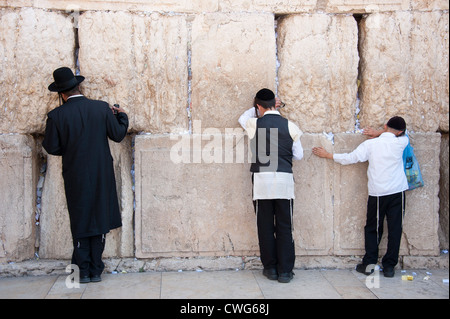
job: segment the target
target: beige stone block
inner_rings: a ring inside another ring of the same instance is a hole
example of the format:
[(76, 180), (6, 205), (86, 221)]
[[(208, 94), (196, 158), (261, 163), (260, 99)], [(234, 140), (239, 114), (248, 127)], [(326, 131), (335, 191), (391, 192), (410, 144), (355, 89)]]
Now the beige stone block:
[[(334, 204), (333, 208), (334, 222), (334, 255), (364, 255), (364, 228), (366, 221), (367, 201), (368, 197), (367, 178), (367, 172), (368, 162), (350, 165), (341, 165), (335, 162), (333, 165), (334, 172), (333, 177), (333, 186)], [(336, 134), (334, 137), (335, 144), (333, 148), (329, 150), (335, 153), (350, 153), (362, 142), (367, 139), (360, 134)]]
[(307, 14), (287, 16), (278, 22), (278, 57), (280, 64), (278, 75), (279, 84), (278, 91), (279, 96), (287, 105), (283, 112), (289, 119), (297, 123), (304, 132), (320, 133), (326, 131), (342, 132), (353, 131), (355, 126), (355, 117), (357, 89), (358, 63), (358, 31), (355, 19), (348, 15)]
[(440, 248), (449, 250), (449, 237), (450, 233), (449, 228), (449, 198), (450, 194), (449, 187), (449, 134), (443, 134), (441, 140), (440, 166), (439, 197), (440, 208), (439, 213), (439, 220), (440, 226), (439, 230)]
[[(123, 0), (119, 1), (113, 0), (79, 0), (75, 1), (71, 0), (41, 0), (37, 1), (33, 0), (7, 0), (6, 5), (14, 7), (31, 6), (47, 9), (53, 9), (70, 11), (75, 9), (79, 11), (95, 10), (112, 11), (149, 11), (184, 12), (198, 12), (217, 11), (218, 5), (218, 0), (200, 0), (195, 1), (165, 0), (152, 1), (146, 0)], [(2, 2), (0, 2), (0, 7), (2, 6)]]
[(268, 0), (221, 0), (219, 3), (219, 7), (220, 11), (226, 12), (241, 11), (256, 12), (260, 11), (278, 13), (276, 14), (296, 13), (311, 12), (317, 9), (320, 1), (316, 0), (302, 0), (290, 1)]
[(395, 11), (399, 11), (408, 10), (410, 5), (410, 0), (375, 0), (377, 1), (369, 0), (330, 0), (328, 1), (317, 1), (318, 3), (322, 3), (326, 4), (322, 10), (325, 10), (326, 12), (343, 13), (347, 12), (356, 13), (371, 13), (378, 12)]
[(333, 254), (333, 180), (332, 178), (333, 166), (331, 161), (324, 161), (312, 154), (312, 148), (318, 146), (330, 148), (331, 142), (322, 136), (317, 134), (304, 134), (301, 138), (302, 146), (304, 150), (304, 158), (299, 161), (293, 161), (293, 167), (295, 186), (295, 196), (293, 217), (294, 225), (293, 237), (294, 237), (296, 255), (300, 256), (305, 255), (309, 255), (316, 256)]
[[(72, 238), (70, 230), (70, 224), (65, 194), (64, 183), (62, 175), (62, 164), (61, 157), (57, 156), (47, 155), (47, 168), (42, 195), (42, 201), (40, 221), (40, 239), (39, 254), (41, 258), (52, 259), (70, 259), (72, 254), (73, 248)], [(122, 227), (109, 232), (106, 237), (106, 245), (103, 257), (129, 257), (133, 255), (133, 227), (132, 223), (133, 209), (133, 200), (131, 170), (131, 138), (128, 137), (120, 143), (109, 142), (114, 162), (114, 166), (119, 206), (122, 216)]]
[[(265, 13), (213, 13), (197, 15), (192, 25), (192, 120), (202, 120), (202, 127), (231, 128), (239, 126), (236, 120), (245, 110), (253, 106), (253, 98), (258, 90), (265, 87), (274, 90), (276, 74), (276, 56), (274, 22), (274, 15)], [(194, 127), (194, 133), (198, 133)]]
[(33, 138), (28, 135), (0, 135), (0, 262), (11, 261), (21, 261), (27, 259), (32, 258), (34, 254), (35, 230), (35, 224), (34, 224), (36, 204), (36, 172), (37, 160), (35, 152), (35, 144)]
[(417, 189), (406, 192), (406, 209), (404, 221), (404, 242), (408, 251), (407, 255), (416, 256), (439, 256), (439, 240), (438, 236), (439, 220), (439, 187), (440, 171), (439, 173), (440, 162), (439, 158), (440, 152), (441, 135), (438, 133), (418, 133), (409, 135), (411, 144), (414, 148), (414, 152), (419, 163), (425, 186)]
[[(136, 205), (135, 224), (136, 258), (173, 257), (243, 255), (254, 254), (259, 250), (256, 234), (256, 221), (251, 198), (251, 179), (248, 164), (235, 162), (225, 163), (226, 152), (234, 153), (236, 149), (244, 150), (244, 137), (241, 132), (239, 139), (234, 135), (140, 135), (135, 137), (135, 172), (136, 184), (135, 191)], [(209, 153), (217, 151), (221, 160), (209, 162)], [(220, 151), (218, 142), (224, 145)], [(217, 148), (210, 148), (212, 142)], [(225, 151), (226, 145), (232, 145)]]
[(421, 0), (411, 0), (411, 9), (414, 10), (426, 11), (435, 10), (448, 10), (449, 8), (449, 2), (446, 0), (429, 0), (425, 1)]
[[(300, 0), (290, 1), (268, 0), (221, 0), (218, 7), (222, 11), (259, 11), (272, 12), (278, 14), (309, 13), (315, 12), (332, 13), (366, 13), (392, 11), (408, 10), (410, 5), (410, 0), (400, 0), (396, 1), (390, 0), (326, 0)], [(427, 4), (419, 6), (424, 9), (439, 8), (445, 9), (445, 5), (440, 2), (444, 1), (436, 1), (437, 3), (433, 5)]]
[(186, 109), (188, 105), (188, 29), (189, 17), (182, 15), (165, 15), (157, 13), (147, 14), (133, 14), (125, 12), (98, 12), (88, 11), (79, 17), (80, 71), (87, 78), (83, 84), (83, 91), (89, 97), (103, 100), (111, 104), (118, 103), (128, 112), (130, 123), (129, 130), (157, 133), (174, 132), (183, 132), (188, 130), (188, 117)]
[(47, 90), (48, 85), (53, 82), (52, 74), (55, 69), (63, 65), (74, 67), (74, 29), (70, 18), (58, 12), (48, 12), (43, 10), (30, 8), (23, 8), (18, 10), (8, 9), (0, 9), (0, 97), (0, 133), (42, 133), (45, 126), (46, 115), (57, 103), (57, 95)]
[(73, 248), (72, 239), (70, 229), (70, 223), (67, 208), (67, 204), (65, 195), (64, 182), (62, 176), (62, 162), (61, 157), (57, 156), (48, 155), (44, 184), (42, 189), (40, 226), (39, 257), (47, 259), (70, 259), (72, 254)]
[(361, 21), (361, 36), (360, 40), (361, 56), (361, 126), (382, 126), (386, 120), (395, 115), (399, 115), (405, 118), (409, 129), (418, 132), (435, 132), (439, 129), (448, 132), (449, 79), (448, 66), (448, 12), (435, 11), (431, 12), (411, 12), (380, 13), (372, 14)]

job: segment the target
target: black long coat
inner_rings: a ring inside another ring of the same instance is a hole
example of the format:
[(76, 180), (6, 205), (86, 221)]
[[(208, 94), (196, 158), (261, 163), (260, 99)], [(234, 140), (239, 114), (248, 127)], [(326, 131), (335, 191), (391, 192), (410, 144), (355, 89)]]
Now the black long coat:
[(106, 102), (91, 100), (83, 96), (69, 98), (66, 103), (48, 113), (46, 128), (43, 146), (49, 154), (62, 156), (62, 171), (69, 214), (72, 235), (74, 239), (98, 235), (107, 233), (112, 229), (122, 226), (118, 203), (112, 158), (108, 142), (108, 137), (115, 142), (121, 142), (126, 135), (128, 127), (128, 117), (124, 112), (114, 115)]

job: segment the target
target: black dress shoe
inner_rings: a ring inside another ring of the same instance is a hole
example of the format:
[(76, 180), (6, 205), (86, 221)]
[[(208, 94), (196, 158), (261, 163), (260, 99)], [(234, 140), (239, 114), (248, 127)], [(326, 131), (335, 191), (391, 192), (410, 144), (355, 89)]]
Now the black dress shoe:
[(268, 269), (264, 269), (263, 271), (263, 275), (267, 277), (268, 279), (273, 280), (277, 280), (278, 278), (278, 274), (276, 269), (272, 268)]
[(284, 273), (280, 273), (278, 276), (278, 282), (283, 283), (289, 283), (293, 278), (294, 273), (291, 271), (292, 272)]
[(393, 267), (385, 267), (384, 269), (383, 267), (383, 271), (384, 277), (386, 277), (390, 278), (394, 277), (395, 271)]
[(93, 282), (100, 282), (101, 280), (101, 276), (99, 275), (94, 275), (90, 277), (90, 281)]
[(358, 272), (364, 274), (367, 276), (371, 275), (374, 271), (373, 267), (371, 270), (369, 267), (370, 271), (366, 271), (369, 269), (367, 269), (368, 265), (362, 264), (363, 263), (359, 264), (358, 264), (355, 269)]
[(88, 276), (82, 276), (84, 277), (80, 277), (80, 283), (89, 283), (91, 280), (92, 279)]

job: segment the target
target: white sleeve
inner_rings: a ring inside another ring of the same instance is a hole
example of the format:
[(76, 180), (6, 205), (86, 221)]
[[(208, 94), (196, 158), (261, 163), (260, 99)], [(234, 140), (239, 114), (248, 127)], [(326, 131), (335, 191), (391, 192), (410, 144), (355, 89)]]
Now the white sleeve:
[(356, 163), (360, 162), (364, 162), (368, 160), (368, 153), (367, 146), (365, 142), (362, 142), (353, 152), (349, 153), (335, 154), (333, 156), (334, 161), (338, 163), (343, 165), (347, 165)]
[(303, 150), (300, 138), (303, 133), (295, 124), (289, 121), (288, 124), (289, 133), (294, 142), (292, 147), (293, 155), (293, 159), (297, 160), (301, 160), (303, 157)]
[(246, 125), (248, 120), (251, 118), (256, 118), (255, 110), (254, 106), (243, 113), (238, 120), (238, 121), (243, 128), (246, 129)]
[(301, 160), (303, 157), (303, 150), (302, 145), (300, 141), (300, 139), (299, 139), (293, 143), (292, 152), (293, 150), (293, 159), (297, 160)]

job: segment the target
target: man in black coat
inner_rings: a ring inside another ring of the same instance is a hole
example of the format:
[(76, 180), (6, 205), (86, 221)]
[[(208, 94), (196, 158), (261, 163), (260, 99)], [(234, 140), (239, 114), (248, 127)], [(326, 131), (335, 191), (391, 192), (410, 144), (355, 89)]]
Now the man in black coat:
[(110, 108), (107, 102), (91, 100), (80, 94), (79, 85), (85, 78), (81, 76), (75, 76), (69, 68), (63, 67), (54, 71), (53, 75), (55, 81), (48, 87), (51, 92), (58, 92), (63, 104), (48, 113), (46, 128), (43, 146), (48, 153), (53, 155), (62, 156), (62, 171), (74, 248), (72, 263), (79, 267), (81, 283), (102, 281), (100, 275), (104, 269), (104, 265), (101, 259), (105, 244), (105, 234), (111, 230), (122, 226), (116, 188), (112, 158), (108, 142), (108, 138), (116, 142), (121, 142), (126, 135), (128, 127), (128, 117), (122, 108), (116, 107)]

